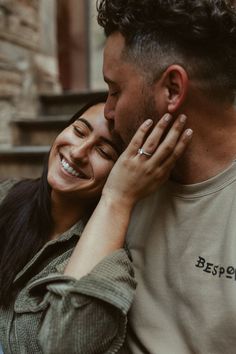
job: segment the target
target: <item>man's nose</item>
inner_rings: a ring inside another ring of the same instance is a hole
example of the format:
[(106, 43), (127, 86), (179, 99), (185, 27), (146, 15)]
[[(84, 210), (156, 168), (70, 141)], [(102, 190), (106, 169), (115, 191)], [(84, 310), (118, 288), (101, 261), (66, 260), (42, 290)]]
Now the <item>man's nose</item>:
[(110, 98), (108, 97), (106, 102), (105, 105), (104, 111), (104, 115), (107, 120), (112, 121), (110, 120), (114, 121), (115, 117), (115, 105), (113, 104), (112, 103)]

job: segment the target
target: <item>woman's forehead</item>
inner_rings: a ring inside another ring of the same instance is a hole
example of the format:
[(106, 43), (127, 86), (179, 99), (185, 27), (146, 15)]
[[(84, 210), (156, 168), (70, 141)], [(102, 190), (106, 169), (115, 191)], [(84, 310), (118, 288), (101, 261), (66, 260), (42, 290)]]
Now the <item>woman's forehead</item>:
[(91, 126), (91, 130), (105, 133), (109, 135), (111, 135), (111, 133), (109, 129), (109, 124), (104, 115), (104, 108), (105, 104), (104, 103), (100, 103), (95, 105), (88, 108), (81, 116), (76, 119), (78, 120), (87, 121), (89, 126)]
[(105, 118), (104, 113), (104, 109), (105, 103), (99, 103), (89, 108), (79, 117), (78, 116), (78, 120), (87, 121), (88, 125), (92, 126), (90, 130), (93, 130), (97, 135), (102, 136), (109, 138), (114, 144), (117, 148), (116, 150), (120, 153), (122, 152), (124, 148), (124, 144), (120, 136), (114, 130), (113, 126), (111, 126), (110, 122)]
[(96, 104), (90, 107), (85, 111), (83, 115), (102, 115), (105, 121), (104, 112), (105, 103), (99, 103), (97, 104)]

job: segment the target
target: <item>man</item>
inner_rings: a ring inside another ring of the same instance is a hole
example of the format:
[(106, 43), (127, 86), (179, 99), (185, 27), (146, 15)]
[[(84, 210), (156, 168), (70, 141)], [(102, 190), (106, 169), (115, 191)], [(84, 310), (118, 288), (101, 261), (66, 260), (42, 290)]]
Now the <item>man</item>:
[(104, 54), (104, 76), (109, 88), (109, 94), (104, 113), (127, 144), (141, 122), (149, 117), (157, 122), (164, 113), (169, 112), (175, 117), (182, 112), (188, 116), (188, 125), (195, 131), (192, 143), (174, 168), (171, 178), (160, 191), (140, 203), (135, 210), (127, 239), (131, 250), (138, 284), (135, 300), (130, 313), (127, 340), (127, 351), (136, 354), (146, 353), (157, 354), (233, 354), (236, 350), (236, 158), (236, 113), (234, 103), (236, 84), (236, 14), (229, 2), (218, 0), (99, 0), (98, 5), (98, 23), (104, 27), (107, 38)]

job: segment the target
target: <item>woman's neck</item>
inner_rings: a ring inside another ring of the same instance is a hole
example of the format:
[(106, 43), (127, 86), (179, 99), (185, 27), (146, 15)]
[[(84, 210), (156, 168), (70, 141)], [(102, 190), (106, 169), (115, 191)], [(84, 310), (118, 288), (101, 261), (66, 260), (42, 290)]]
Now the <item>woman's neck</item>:
[(52, 192), (51, 199), (51, 212), (53, 223), (53, 228), (51, 232), (50, 239), (55, 239), (70, 228), (81, 219), (86, 219), (91, 212), (92, 208), (88, 203), (86, 208), (84, 201), (71, 200), (71, 198), (67, 198)]

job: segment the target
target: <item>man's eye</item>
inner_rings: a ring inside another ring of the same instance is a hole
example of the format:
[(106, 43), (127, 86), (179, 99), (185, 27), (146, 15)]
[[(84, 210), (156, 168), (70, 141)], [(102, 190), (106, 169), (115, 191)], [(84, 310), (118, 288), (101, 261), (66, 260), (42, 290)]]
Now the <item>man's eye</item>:
[(114, 96), (118, 95), (118, 91), (113, 91), (115, 92), (111, 92), (110, 95), (110, 96), (114, 97)]

